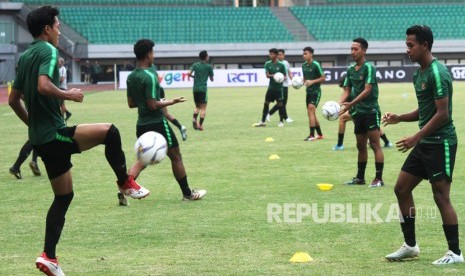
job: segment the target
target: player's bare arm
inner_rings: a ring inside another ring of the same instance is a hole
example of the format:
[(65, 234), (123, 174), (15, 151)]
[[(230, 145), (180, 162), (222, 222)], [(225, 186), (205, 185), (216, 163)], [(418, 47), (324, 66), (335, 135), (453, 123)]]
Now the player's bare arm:
[(17, 90), (13, 88), (9, 96), (9, 104), (19, 118), (27, 125), (28, 125), (28, 113), (25, 107), (22, 103), (21, 99), (22, 95), (22, 91)]
[(84, 95), (81, 90), (82, 89), (73, 88), (68, 91), (62, 90), (55, 86), (47, 75), (40, 75), (38, 81), (38, 92), (43, 95), (49, 97), (66, 100), (69, 100), (77, 102), (83, 102)]

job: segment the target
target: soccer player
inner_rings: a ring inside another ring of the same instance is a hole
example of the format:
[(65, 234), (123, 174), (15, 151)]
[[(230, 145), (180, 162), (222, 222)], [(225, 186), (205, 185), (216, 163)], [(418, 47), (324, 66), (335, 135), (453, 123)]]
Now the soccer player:
[[(285, 64), (287, 74), (284, 74), (288, 76), (288, 78), (283, 83), (283, 114), (284, 118), (287, 123), (291, 123), (294, 121), (289, 117), (288, 117), (286, 105), (287, 105), (289, 80), (292, 80), (293, 76), (293, 75), (290, 69), (290, 65), (288, 61), (286, 60), (285, 59), (285, 50), (283, 49), (278, 49), (278, 60)], [(278, 104), (275, 104), (274, 106), (269, 112), (266, 118), (266, 121), (270, 121), (271, 117), (275, 112), (279, 110), (279, 108)]]
[(279, 51), (275, 48), (269, 49), (269, 56), (270, 60), (266, 62), (264, 66), (265, 68), (266, 77), (270, 79), (268, 89), (265, 98), (261, 121), (252, 125), (256, 127), (261, 127), (266, 126), (265, 121), (269, 111), (269, 106), (270, 102), (276, 101), (279, 108), (280, 121), (277, 126), (281, 127), (284, 126), (283, 119), (284, 121), (283, 102), (284, 98), (283, 91), (283, 83), (279, 83), (275, 81), (273, 77), (275, 73), (281, 72), (285, 77), (284, 82), (288, 81), (287, 80), (287, 76), (285, 64), (279, 61), (278, 58)]
[[(187, 74), (194, 79), (193, 92), (195, 107), (193, 115), (193, 126), (195, 130), (204, 131), (203, 123), (205, 119), (208, 99), (207, 87), (207, 83), (208, 79), (214, 82), (214, 75), (212, 66), (208, 63), (209, 57), (207, 51), (203, 50), (199, 54), (200, 61), (193, 64), (189, 70)], [(200, 118), (199, 122), (196, 121), (200, 112)]]
[[(134, 71), (130, 73), (127, 79), (127, 100), (129, 108), (138, 108), (137, 132), (135, 136), (139, 137), (146, 132), (150, 131), (154, 131), (163, 135), (167, 141), (168, 145), (168, 150), (167, 154), (171, 161), (172, 169), (173, 174), (179, 185), (183, 195), (182, 200), (186, 200), (190, 201), (202, 199), (206, 195), (206, 190), (192, 190), (189, 188), (186, 171), (183, 162), (178, 142), (174, 133), (166, 120), (162, 108), (179, 103), (184, 102), (185, 98), (181, 97), (170, 100), (161, 101), (160, 92), (160, 87), (154, 65), (154, 42), (147, 39), (141, 39), (136, 42), (134, 46), (134, 51), (137, 61), (137, 67)], [(137, 178), (141, 171), (147, 167), (137, 160), (129, 170), (130, 174)]]
[(29, 140), (25, 142), (25, 143), (22, 147), (19, 154), (17, 159), (14, 164), (9, 170), (10, 174), (14, 175), (17, 179), (22, 179), (21, 171), (20, 168), (21, 166), (28, 157), (32, 150), (32, 159), (29, 164), (30, 167), (32, 171), (35, 176), (39, 176), (42, 174), (41, 173), (38, 166), (37, 159), (37, 152), (33, 149), (31, 144)]
[[(85, 151), (101, 144), (105, 144), (105, 155), (110, 165), (117, 176), (119, 189), (125, 194), (135, 198), (142, 198), (148, 195), (149, 191), (136, 183), (127, 173), (124, 153), (121, 147), (121, 139), (118, 129), (111, 123), (87, 124), (67, 127), (61, 114), (59, 99), (64, 99), (82, 103), (84, 95), (80, 89), (73, 88), (68, 91), (64, 91), (59, 88), (58, 52), (57, 47), (60, 34), (59, 10), (55, 7), (45, 6), (32, 10), (28, 15), (26, 20), (28, 28), (34, 40), (19, 59), (17, 75), (9, 99), (9, 104), (20, 119), (28, 126), (30, 142), (44, 163), (54, 194), (54, 199), (47, 214), (46, 223), (44, 252), (36, 259), (36, 266), (47, 275), (64, 275), (62, 270), (56, 258), (56, 247), (65, 223), (65, 216), (74, 196), (71, 172), (71, 155)], [(21, 102), (22, 94), (24, 96), (25, 108)]]
[[(314, 49), (311, 47), (305, 47), (303, 50), (303, 58), (305, 61), (302, 65), (302, 69), (304, 81), (304, 85), (306, 86), (306, 103), (307, 111), (309, 119), (309, 126), (310, 132), (309, 136), (304, 139), (304, 141), (313, 141), (323, 139), (324, 137), (322, 133), (318, 119), (316, 116), (316, 109), (318, 106), (321, 96), (321, 85), (325, 80), (325, 76), (321, 67), (319, 63), (313, 59)], [(317, 136), (315, 136), (315, 129), (317, 132)]]
[[(340, 101), (343, 107), (339, 114), (343, 114), (347, 111), (352, 109), (351, 113), (354, 121), (354, 132), (356, 136), (358, 155), (358, 171), (356, 176), (351, 181), (344, 183), (350, 185), (361, 185), (365, 184), (365, 171), (368, 157), (367, 144), (368, 139), (375, 154), (375, 166), (376, 172), (375, 177), (370, 186), (371, 187), (379, 187), (384, 186), (382, 175), (384, 163), (384, 156), (380, 144), (380, 109), (378, 103), (378, 89), (376, 77), (376, 70), (374, 66), (366, 61), (366, 52), (368, 48), (368, 42), (363, 38), (357, 38), (353, 40), (351, 47), (351, 55), (355, 62), (347, 71), (346, 78), (344, 85), (344, 92), (341, 96)], [(353, 99), (349, 100), (351, 91), (353, 94)]]
[(420, 250), (416, 241), (415, 230), (415, 206), (412, 192), (423, 179), (428, 179), (431, 185), (433, 196), (442, 218), (443, 227), (449, 250), (443, 257), (432, 263), (436, 265), (442, 265), (465, 262), (459, 246), (458, 218), (450, 200), (450, 192), (457, 147), (457, 137), (452, 117), (452, 97), (453, 91), (452, 80), (447, 68), (433, 57), (431, 51), (433, 43), (433, 35), (431, 29), (424, 25), (413, 25), (406, 30), (406, 38), (407, 54), (412, 62), (417, 62), (420, 66), (414, 74), (413, 81), (418, 103), (418, 108), (408, 113), (398, 114), (387, 112), (382, 119), (384, 125), (408, 122), (418, 121), (419, 131), (396, 142), (399, 151), (404, 152), (412, 149), (405, 161), (400, 172), (394, 189), (403, 219), (400, 223), (405, 243), (395, 252), (386, 256), (387, 260), (400, 260), (418, 256)]
[[(338, 140), (337, 144), (333, 147), (333, 150), (339, 151), (344, 150), (344, 146), (343, 144), (346, 126), (347, 122), (352, 120), (351, 116), (350, 111), (346, 111), (346, 112), (342, 114), (339, 116), (338, 135)], [(389, 148), (393, 147), (393, 145), (389, 140), (383, 130), (383, 129), (380, 128), (380, 138), (383, 140), (384, 144), (384, 148)], [(343, 88), (346, 77), (345, 76), (340, 79), (339, 83), (339, 87)], [(353, 95), (352, 90), (349, 96), (349, 100), (353, 100)]]
[[(67, 86), (67, 71), (65, 66), (64, 65), (64, 60), (63, 58), (59, 58), (59, 65), (60, 83), (59, 88), (65, 91), (68, 89)], [(71, 116), (73, 114), (67, 110), (64, 100), (60, 100), (61, 104), (61, 110), (64, 116), (66, 122)]]

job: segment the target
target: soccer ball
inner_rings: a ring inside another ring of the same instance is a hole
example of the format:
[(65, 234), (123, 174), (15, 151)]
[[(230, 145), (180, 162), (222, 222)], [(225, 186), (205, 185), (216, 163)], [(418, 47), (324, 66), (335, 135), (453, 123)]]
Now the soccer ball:
[(285, 77), (284, 76), (282, 73), (278, 72), (274, 74), (273, 78), (277, 83), (281, 83), (283, 82)]
[(146, 166), (155, 164), (159, 163), (166, 157), (168, 148), (166, 139), (159, 133), (153, 131), (149, 131), (140, 136), (137, 140), (134, 147), (137, 158), (140, 162)]
[(304, 85), (304, 81), (302, 77), (298, 76), (294, 76), (292, 79), (292, 85), (295, 89), (299, 89)]
[(334, 120), (338, 119), (339, 116), (340, 106), (337, 102), (333, 101), (326, 101), (322, 107), (322, 113), (323, 117), (330, 121), (334, 121)]

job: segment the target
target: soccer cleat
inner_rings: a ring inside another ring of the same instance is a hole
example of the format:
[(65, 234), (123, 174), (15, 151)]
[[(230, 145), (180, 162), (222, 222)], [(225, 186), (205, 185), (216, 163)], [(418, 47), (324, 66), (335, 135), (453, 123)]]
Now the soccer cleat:
[(385, 148), (392, 148), (393, 146), (394, 145), (390, 142), (389, 142), (385, 144), (384, 147)]
[(317, 135), (316, 138), (317, 140), (321, 140), (325, 138), (324, 137), (323, 135)]
[(350, 185), (365, 185), (366, 183), (364, 179), (360, 179), (356, 177), (355, 177), (350, 181), (346, 182), (343, 184)]
[(344, 145), (342, 145), (338, 146), (337, 143), (332, 149), (336, 151), (340, 151), (344, 150)]
[(202, 199), (206, 194), (207, 192), (206, 190), (202, 190), (192, 189), (191, 194), (190, 196), (185, 196), (184, 194), (182, 200), (185, 201), (193, 201)]
[(255, 127), (265, 127), (266, 125), (266, 123), (265, 122), (261, 122), (261, 121), (252, 125)]
[(188, 140), (187, 139), (187, 130), (185, 126), (181, 126), (181, 130), (180, 130), (183, 142), (184, 141)]
[(271, 119), (271, 115), (268, 113), (266, 116), (266, 120), (268, 123)]
[(119, 189), (122, 194), (130, 197), (136, 199), (141, 199), (146, 197), (150, 194), (149, 190), (141, 186), (135, 181), (133, 176), (129, 175), (127, 179), (123, 185), (121, 186), (117, 185)]
[(122, 206), (127, 206), (129, 205), (129, 201), (128, 203), (127, 198), (123, 193), (119, 192), (118, 191), (117, 196), (119, 201), (119, 205)]
[(291, 123), (295, 121), (289, 117), (286, 119), (287, 124), (288, 123)]
[(432, 263), (432, 264), (437, 265), (443, 265), (457, 263), (463, 263), (464, 261), (463, 255), (461, 252), (460, 255), (455, 254), (453, 251), (449, 250), (448, 251), (442, 258), (441, 258), (433, 262)]
[(372, 182), (369, 187), (372, 188), (380, 187), (384, 186), (384, 182), (382, 180), (378, 179), (375, 178)]
[(284, 124), (281, 120), (278, 124), (278, 127), (284, 127)]
[(197, 121), (195, 120), (193, 120), (193, 127), (196, 131), (197, 129)]
[(304, 141), (314, 141), (318, 139), (313, 136), (309, 136), (305, 138)]
[(65, 276), (65, 275), (62, 270), (58, 263), (57, 259), (49, 259), (44, 251), (36, 260), (36, 266), (40, 271), (49, 276)]
[(199, 131), (203, 131), (204, 129), (202, 125), (198, 123), (197, 126), (197, 130)]
[(32, 161), (29, 164), (30, 167), (32, 171), (35, 176), (40, 176), (41, 174), (41, 173), (36, 162)]
[(9, 170), (10, 174), (14, 175), (17, 179), (22, 179), (21, 173), (19, 169), (14, 169), (16, 168), (12, 167)]
[[(418, 257), (420, 250), (418, 244), (412, 247), (408, 245), (404, 242), (404, 244), (396, 251), (390, 254), (385, 256), (386, 259), (390, 261), (401, 261), (405, 259), (408, 259)], [(462, 260), (463, 262), (463, 257)]]

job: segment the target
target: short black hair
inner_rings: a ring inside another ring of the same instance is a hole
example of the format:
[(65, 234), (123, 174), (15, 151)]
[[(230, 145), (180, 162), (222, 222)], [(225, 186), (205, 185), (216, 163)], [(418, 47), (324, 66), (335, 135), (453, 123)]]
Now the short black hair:
[(278, 49), (278, 53), (282, 53), (285, 54), (285, 50), (283, 49)]
[(151, 51), (152, 51), (155, 44), (152, 40), (148, 39), (139, 39), (134, 45), (134, 51), (137, 60), (141, 60), (145, 58), (149, 53)]
[(269, 48), (269, 53), (279, 54), (278, 49), (276, 48), (271, 48), (270, 50)]
[(422, 44), (427, 41), (429, 51), (431, 51), (434, 39), (433, 40), (433, 35), (432, 31), (430, 27), (425, 25), (413, 25), (406, 30), (406, 35), (415, 35), (415, 40), (421, 44)]
[(314, 53), (314, 49), (312, 47), (308, 46), (303, 49), (304, 52), (307, 51), (313, 54)]
[(368, 44), (367, 40), (361, 37), (360, 37), (353, 39), (353, 42), (359, 43), (362, 47), (364, 50), (368, 49)]
[(55, 23), (55, 17), (59, 15), (59, 11), (57, 7), (47, 6), (42, 6), (31, 11), (27, 16), (26, 22), (30, 33), (35, 38), (42, 34), (43, 31), (46, 25), (51, 26)]
[(199, 57), (201, 60), (205, 60), (208, 55), (207, 51), (205, 50), (204, 50), (199, 53)]

